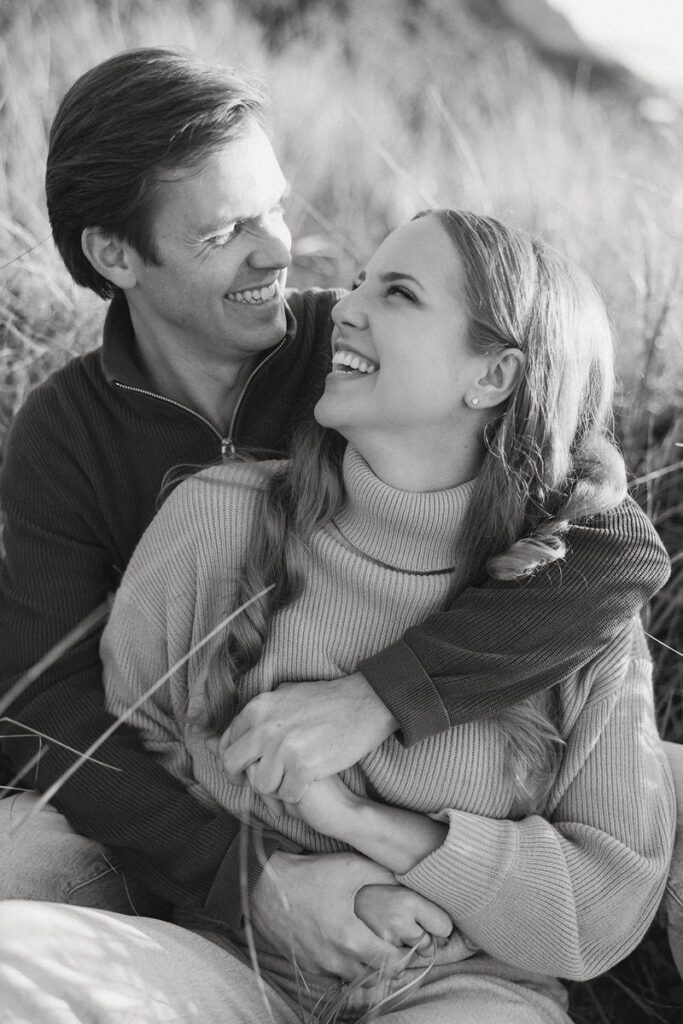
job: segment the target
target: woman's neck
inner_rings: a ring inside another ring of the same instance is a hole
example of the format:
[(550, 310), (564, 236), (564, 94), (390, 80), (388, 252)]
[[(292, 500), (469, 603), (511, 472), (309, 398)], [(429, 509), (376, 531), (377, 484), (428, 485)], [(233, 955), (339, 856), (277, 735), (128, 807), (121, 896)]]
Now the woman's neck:
[(349, 436), (348, 440), (359, 452), (379, 479), (394, 489), (417, 492), (439, 491), (458, 486), (474, 478), (479, 472), (483, 458), (481, 442), (478, 436), (465, 437), (459, 436), (454, 440), (453, 435), (409, 437), (399, 435), (389, 438), (375, 435), (369, 436)]

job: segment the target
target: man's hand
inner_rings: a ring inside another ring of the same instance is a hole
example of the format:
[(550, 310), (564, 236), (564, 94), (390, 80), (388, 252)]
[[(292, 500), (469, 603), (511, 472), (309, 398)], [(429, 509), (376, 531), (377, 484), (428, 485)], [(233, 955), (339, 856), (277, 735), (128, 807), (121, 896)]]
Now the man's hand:
[(249, 785), (261, 794), (274, 794), (286, 803), (296, 803), (301, 799), (309, 784), (347, 768), (379, 746), (399, 725), (360, 672), (338, 680), (284, 684), (276, 690), (257, 695), (233, 721), (220, 740), (219, 753), (227, 773), (235, 781), (243, 781), (247, 768)]
[[(355, 899), (364, 886), (387, 887), (401, 899), (400, 894), (408, 891), (397, 885), (391, 872), (356, 854), (297, 855), (276, 851), (261, 874), (252, 894), (250, 902), (253, 926), (280, 954), (290, 957), (293, 952), (300, 967), (311, 971), (329, 973), (347, 980), (355, 980), (369, 966), (376, 968), (383, 966), (389, 975), (399, 974), (405, 965), (406, 948), (380, 937), (355, 914)], [(410, 922), (398, 923), (407, 913), (404, 902), (393, 911), (390, 897), (382, 900), (382, 907), (371, 909), (364, 903), (366, 915), (378, 928), (385, 915), (384, 931), (388, 936), (410, 931)], [(414, 916), (411, 929), (415, 933)]]

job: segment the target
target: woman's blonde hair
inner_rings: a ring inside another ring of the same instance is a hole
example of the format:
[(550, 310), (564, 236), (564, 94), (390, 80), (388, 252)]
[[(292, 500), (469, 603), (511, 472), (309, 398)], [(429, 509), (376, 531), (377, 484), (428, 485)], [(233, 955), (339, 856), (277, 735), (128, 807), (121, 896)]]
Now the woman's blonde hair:
[[(612, 335), (603, 302), (586, 275), (547, 246), (488, 217), (445, 208), (418, 214), (436, 218), (450, 236), (463, 264), (470, 344), (475, 351), (493, 351), (513, 347), (524, 353), (523, 368), (512, 395), (493, 414), (482, 439), (484, 457), (460, 543), (467, 566), (464, 583), (481, 582), (487, 575), (500, 579), (515, 579), (565, 555), (564, 535), (572, 520), (603, 512), (624, 499), (625, 468), (610, 436), (613, 383)], [(265, 480), (237, 596), (240, 604), (273, 583), (274, 589), (235, 620), (228, 642), (222, 646), (220, 672), (210, 658), (204, 673), (206, 700), (200, 727), (222, 731), (234, 713), (234, 681), (257, 663), (273, 616), (297, 597), (304, 584), (305, 547), (311, 535), (331, 519), (344, 503), (342, 460), (346, 442), (338, 433), (310, 422), (296, 434), (290, 459)], [(541, 808), (559, 758), (558, 712), (554, 693), (531, 698), (497, 715), (496, 722), (509, 743), (509, 769), (519, 786), (519, 815)]]

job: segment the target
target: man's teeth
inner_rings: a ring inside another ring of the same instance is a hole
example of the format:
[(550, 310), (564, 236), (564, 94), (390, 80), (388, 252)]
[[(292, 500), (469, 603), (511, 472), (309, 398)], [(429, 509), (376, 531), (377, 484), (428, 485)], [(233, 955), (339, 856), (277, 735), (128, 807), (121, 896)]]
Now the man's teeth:
[(343, 350), (338, 350), (334, 355), (332, 359), (333, 371), (339, 374), (343, 374), (352, 371), (356, 371), (365, 374), (371, 374), (377, 371), (379, 367), (377, 364), (355, 353)]
[(270, 285), (254, 290), (247, 290), (229, 293), (225, 296), (226, 300), (237, 303), (258, 304), (265, 302), (274, 298), (278, 292), (278, 282), (276, 281)]

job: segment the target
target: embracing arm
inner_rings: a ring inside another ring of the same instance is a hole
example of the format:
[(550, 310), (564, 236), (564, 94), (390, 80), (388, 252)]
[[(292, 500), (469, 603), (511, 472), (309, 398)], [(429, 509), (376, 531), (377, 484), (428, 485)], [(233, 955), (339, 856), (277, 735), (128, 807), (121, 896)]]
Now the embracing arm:
[(392, 713), (407, 745), (457, 724), (488, 716), (556, 683), (587, 664), (666, 582), (670, 570), (668, 557), (650, 521), (631, 498), (626, 498), (619, 506), (607, 512), (573, 524), (566, 535), (567, 557), (519, 581), (488, 580), (483, 587), (467, 587), (447, 610), (408, 630), (400, 641), (357, 666)]
[(237, 777), (251, 762), (260, 761), (251, 783), (261, 793), (276, 793), (286, 801), (300, 800), (308, 784), (350, 766), (398, 729), (406, 746), (467, 721), (484, 718), (554, 684), (586, 665), (625, 625), (669, 577), (669, 559), (650, 521), (629, 497), (612, 510), (571, 525), (566, 535), (567, 557), (518, 581), (488, 580), (484, 586), (465, 588), (448, 609), (409, 629), (399, 641), (358, 665), (358, 671), (333, 683), (328, 681), (287, 684), (254, 699), (237, 717), (223, 737), (221, 748), (227, 773)]
[[(78, 466), (71, 466), (68, 452), (52, 449), (49, 433), (43, 432), (40, 449), (25, 457), (26, 435), (19, 422), (8, 447), (2, 482), (6, 556), (0, 568), (0, 663), (3, 673), (2, 692), (6, 692), (22, 673), (104, 600), (116, 585), (111, 554), (81, 513), (83, 493), (89, 486)], [(117, 850), (123, 863), (160, 896), (176, 905), (202, 909), (220, 919), (239, 919), (239, 824), (229, 815), (208, 810), (187, 793), (184, 786), (154, 762), (131, 727), (122, 726), (99, 750), (98, 758), (120, 770), (115, 771), (90, 763), (81, 767), (53, 800), (77, 831)], [(98, 630), (65, 654), (6, 710), (7, 715), (76, 749), (85, 750), (113, 721), (104, 707)], [(75, 756), (53, 742), (25, 782), (45, 791), (72, 764)], [(2, 744), (15, 772), (37, 752), (40, 740), (29, 735), (5, 740)], [(4, 731), (16, 736), (18, 728), (6, 724)]]
[[(590, 699), (571, 732), (563, 762), (551, 795), (547, 819), (534, 814), (520, 821), (492, 819), (450, 809), (444, 822), (354, 797), (330, 779), (316, 785), (328, 786), (327, 812), (322, 802), (318, 805), (319, 825), (394, 871), (401, 882), (444, 907), (466, 937), (488, 953), (523, 968), (580, 980), (602, 973), (636, 947), (653, 917), (663, 892), (672, 845), (675, 816), (671, 780), (654, 722), (649, 661), (640, 655), (610, 682), (597, 680)], [(300, 806), (305, 811), (317, 788), (313, 785)], [(338, 804), (333, 814), (329, 813), (330, 796)]]

